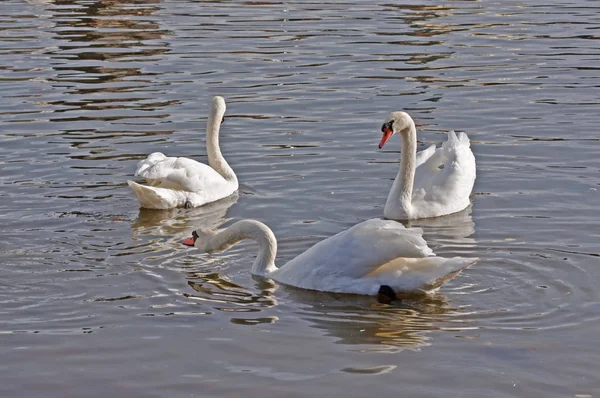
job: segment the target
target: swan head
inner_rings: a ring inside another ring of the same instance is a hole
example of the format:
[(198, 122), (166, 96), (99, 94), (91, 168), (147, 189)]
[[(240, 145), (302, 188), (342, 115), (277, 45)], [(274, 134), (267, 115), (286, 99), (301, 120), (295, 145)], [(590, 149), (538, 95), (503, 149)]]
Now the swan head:
[(389, 114), (386, 119), (381, 128), (383, 135), (379, 145), (380, 150), (393, 134), (400, 132), (400, 133), (404, 133), (409, 132), (410, 128), (414, 126), (414, 122), (410, 116), (405, 112), (400, 111), (396, 111)]
[(224, 120), (224, 116), (226, 109), (226, 104), (224, 98), (220, 96), (214, 96), (212, 100), (211, 110), (213, 114), (217, 115), (221, 115), (221, 124)]
[(211, 253), (213, 250), (210, 245), (211, 238), (215, 236), (216, 232), (207, 228), (199, 228), (199, 229), (192, 231), (192, 236), (189, 238), (184, 240), (182, 243), (184, 245), (197, 248), (207, 253)]
[(148, 157), (143, 161), (146, 163), (153, 164), (160, 161), (167, 159), (167, 156), (160, 152), (155, 152), (148, 155)]

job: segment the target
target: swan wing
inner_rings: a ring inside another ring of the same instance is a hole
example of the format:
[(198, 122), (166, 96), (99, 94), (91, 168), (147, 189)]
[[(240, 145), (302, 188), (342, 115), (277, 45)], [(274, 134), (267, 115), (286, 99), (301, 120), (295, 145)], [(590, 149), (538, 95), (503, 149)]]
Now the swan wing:
[(450, 202), (456, 202), (468, 197), (471, 192), (475, 178), (475, 159), (470, 148), (470, 143), (466, 134), (462, 133), (456, 135), (454, 131), (448, 131), (448, 141), (443, 143), (442, 147), (436, 149), (432, 155), (416, 168), (415, 183), (413, 193), (413, 204), (419, 201), (439, 203)]
[(416, 154), (416, 167), (417, 167), (426, 162), (427, 162), (436, 151), (436, 147), (434, 143), (432, 145)]
[(374, 286), (385, 285), (389, 285), (395, 292), (409, 292), (422, 291), (429, 292), (435, 290), (448, 281), (456, 276), (464, 269), (478, 262), (479, 258), (467, 258), (459, 257), (445, 258), (437, 257), (413, 258), (397, 258), (378, 268), (368, 275), (366, 278), (375, 281)]
[(419, 228), (406, 228), (398, 222), (390, 220), (372, 219), (363, 222), (318, 243), (285, 265), (277, 271), (282, 282), (286, 281), (300, 287), (312, 288), (316, 281), (334, 278), (360, 278), (374, 271), (381, 266), (399, 257), (414, 258), (421, 258), (434, 255), (422, 236), (423, 231)]
[(217, 185), (226, 184), (226, 180), (217, 172), (209, 166), (191, 159), (182, 157), (163, 157), (165, 158), (150, 164), (150, 162), (138, 166), (138, 170), (135, 174), (144, 178), (150, 185), (162, 188), (192, 192), (197, 192), (201, 191), (207, 187), (214, 190)]

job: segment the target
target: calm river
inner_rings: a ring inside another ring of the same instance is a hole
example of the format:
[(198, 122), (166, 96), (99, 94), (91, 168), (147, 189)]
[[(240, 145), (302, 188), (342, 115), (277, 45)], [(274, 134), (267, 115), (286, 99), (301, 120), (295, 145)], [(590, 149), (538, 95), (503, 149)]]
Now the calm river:
[[(366, 1), (2, 0), (0, 8), (0, 397), (349, 397), (600, 397), (600, 3), (596, 0), (514, 0), (379, 2)], [(179, 244), (192, 230), (245, 218), (256, 218), (271, 226), (279, 240), (278, 264), (283, 264), (316, 242), (368, 218), (379, 217), (399, 165), (400, 139), (395, 136), (382, 151), (377, 149), (384, 117), (392, 110), (407, 110), (417, 122), (419, 148), (445, 140), (447, 129), (467, 132), (479, 167), (471, 207), (456, 215), (411, 223), (424, 228), (426, 239), (438, 255), (481, 257), (481, 261), (432, 295), (389, 306), (370, 298), (302, 291), (251, 278), (249, 269), (258, 248), (248, 241), (223, 254), (207, 255)], [(221, 136), (222, 151), (240, 178), (239, 195), (199, 209), (166, 211), (141, 210), (125, 181), (132, 178), (137, 162), (153, 151), (205, 161), (205, 125), (211, 96), (224, 95), (228, 108)]]

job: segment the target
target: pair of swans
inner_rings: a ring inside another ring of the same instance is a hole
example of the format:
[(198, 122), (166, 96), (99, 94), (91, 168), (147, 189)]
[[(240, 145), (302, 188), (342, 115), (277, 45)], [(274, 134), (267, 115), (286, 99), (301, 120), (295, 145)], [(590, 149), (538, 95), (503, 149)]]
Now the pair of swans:
[[(264, 224), (255, 220), (241, 220), (222, 230), (197, 229), (182, 243), (210, 253), (224, 250), (245, 239), (255, 240), (259, 245), (259, 253), (250, 270), (253, 275), (270, 278), (280, 283), (312, 290), (379, 296), (380, 301), (389, 302), (400, 292), (433, 291), (479, 259), (437, 257), (427, 245), (421, 228), (406, 228), (395, 220), (369, 219), (322, 241), (279, 268), (274, 264), (277, 248), (277, 241), (272, 231)], [(433, 145), (417, 154), (416, 127), (411, 117), (405, 112), (391, 112), (381, 129), (383, 134), (379, 148), (395, 133), (401, 134), (403, 147), (400, 169), (387, 199), (384, 211), (385, 218), (401, 220), (435, 217), (457, 212), (467, 207), (476, 175), (475, 160), (466, 134), (449, 132), (447, 141), (438, 149)], [(156, 152), (139, 163), (136, 174), (145, 178), (149, 185), (145, 186), (128, 181), (143, 207), (158, 208), (183, 207), (196, 207), (230, 195), (238, 189), (237, 178), (221, 154), (218, 143), (219, 127), (225, 111), (225, 103), (222, 97), (214, 97), (207, 127), (207, 149), (209, 166), (184, 158), (171, 158)]]
[[(389, 193), (384, 210), (384, 218), (402, 220), (437, 217), (457, 212), (467, 207), (476, 176), (475, 160), (466, 134), (449, 131), (447, 140), (440, 149), (433, 145), (417, 153), (416, 127), (411, 117), (406, 112), (391, 112), (380, 130), (384, 133), (378, 148), (381, 148), (393, 134), (400, 133), (403, 147), (400, 169)], [(219, 133), (226, 109), (225, 100), (217, 95), (213, 99), (207, 125), (207, 138), (206, 142), (208, 165), (183, 157), (168, 157), (157, 151), (138, 163), (135, 175), (143, 177), (148, 185), (139, 184), (133, 181), (127, 181), (143, 208), (166, 209), (179, 207), (194, 208), (227, 197), (238, 189), (238, 181), (234, 172), (222, 155), (219, 145)]]

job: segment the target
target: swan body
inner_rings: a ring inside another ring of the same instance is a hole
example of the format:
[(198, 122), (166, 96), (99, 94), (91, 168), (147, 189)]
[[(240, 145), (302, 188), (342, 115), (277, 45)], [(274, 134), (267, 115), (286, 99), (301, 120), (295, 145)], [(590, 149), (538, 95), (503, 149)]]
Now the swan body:
[(410, 292), (428, 292), (439, 288), (443, 283), (457, 275), (462, 270), (479, 260), (457, 257), (447, 259), (435, 256), (422, 236), (423, 231), (419, 228), (406, 228), (401, 224), (393, 220), (369, 219), (320, 242), (279, 268), (274, 264), (277, 248), (277, 242), (274, 233), (264, 224), (255, 220), (241, 220), (222, 230), (199, 229), (193, 232), (193, 237), (186, 240), (182, 244), (196, 247), (206, 252), (221, 251), (244, 239), (253, 239), (259, 243), (259, 253), (250, 270), (253, 275), (270, 278), (282, 284), (313, 290), (368, 295), (377, 295), (381, 286), (389, 286), (395, 293)]
[(148, 185), (139, 184), (133, 181), (128, 181), (142, 208), (167, 209), (181, 207), (193, 208), (215, 201), (233, 194), (238, 188), (238, 181), (236, 175), (223, 157), (219, 145), (219, 132), (226, 108), (224, 99), (219, 96), (215, 96), (212, 101), (211, 109), (207, 124), (207, 145), (208, 165), (183, 157), (168, 157), (159, 152), (152, 153), (145, 159), (138, 163), (135, 175), (143, 177)]
[(402, 138), (402, 149), (400, 169), (389, 193), (384, 209), (384, 217), (389, 219), (404, 220), (436, 217), (454, 213), (464, 209), (471, 203), (469, 197), (472, 191), (476, 176), (476, 167), (475, 158), (470, 148), (470, 142), (468, 136), (464, 133), (457, 134), (453, 131), (448, 131), (448, 138), (439, 149), (433, 145), (417, 153), (417, 141), (415, 124), (411, 117), (405, 112), (392, 112), (387, 118), (382, 127), (383, 137), (379, 145), (380, 149), (394, 133), (400, 133)]

